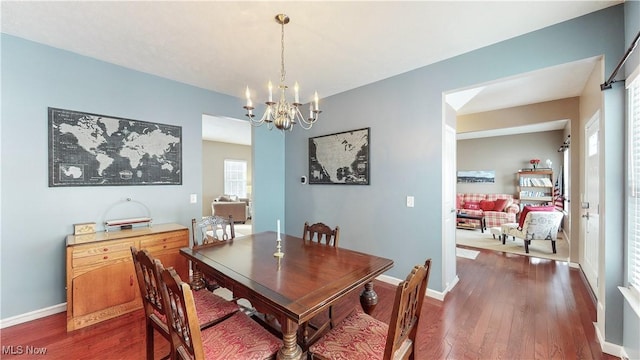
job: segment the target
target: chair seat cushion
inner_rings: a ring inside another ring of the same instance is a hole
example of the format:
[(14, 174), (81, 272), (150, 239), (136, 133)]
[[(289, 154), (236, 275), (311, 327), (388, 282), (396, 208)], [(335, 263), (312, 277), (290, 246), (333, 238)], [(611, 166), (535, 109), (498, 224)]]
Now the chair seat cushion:
[(383, 358), (387, 338), (388, 328), (387, 324), (368, 315), (358, 310), (348, 317), (322, 337), (321, 339), (309, 348), (310, 352), (323, 358), (341, 360), (370, 360)]
[(199, 323), (202, 326), (219, 320), (226, 316), (238, 311), (240, 307), (235, 303), (227, 300), (205, 289), (197, 291), (193, 291), (195, 305), (198, 317)]
[(231, 317), (212, 327), (202, 330), (201, 334), (202, 338), (204, 354), (206, 359), (237, 360), (266, 359), (271, 358), (282, 347), (282, 342), (242, 312), (237, 312)]

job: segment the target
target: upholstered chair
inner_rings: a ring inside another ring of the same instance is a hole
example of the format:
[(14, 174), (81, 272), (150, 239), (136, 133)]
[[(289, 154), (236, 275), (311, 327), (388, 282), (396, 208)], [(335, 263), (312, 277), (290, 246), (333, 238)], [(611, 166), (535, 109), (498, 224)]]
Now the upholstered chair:
[[(203, 218), (199, 220), (194, 218), (192, 220), (192, 248), (197, 249), (206, 246), (213, 246), (222, 244), (226, 241), (235, 239), (235, 231), (234, 222), (232, 216), (226, 218), (214, 215)], [(206, 278), (197, 266), (194, 265), (191, 285), (194, 290), (199, 290), (205, 287), (211, 291), (218, 287), (215, 282)]]
[[(145, 312), (146, 326), (146, 351), (148, 360), (154, 360), (154, 330), (163, 336), (166, 340), (171, 341), (167, 321), (166, 313), (161, 290), (158, 269), (163, 269), (160, 261), (149, 254), (147, 250), (138, 250), (132, 246), (131, 251), (138, 282)], [(196, 325), (203, 327), (211, 326), (240, 310), (238, 305), (208, 291), (200, 291), (195, 297), (195, 306), (197, 308)]]
[(529, 246), (532, 240), (549, 240), (552, 244), (552, 250), (555, 255), (556, 251), (556, 243), (558, 232), (563, 216), (563, 212), (553, 211), (531, 211), (526, 214), (522, 227), (517, 223), (509, 223), (501, 225), (502, 239), (502, 243), (505, 244), (507, 236), (524, 239), (525, 252), (529, 254)]
[(405, 280), (398, 285), (391, 317), (391, 322), (387, 324), (372, 317), (359, 310), (345, 319), (332, 329), (308, 349), (312, 359), (384, 360), (399, 359), (415, 359), (415, 345), (417, 330), (431, 266), (431, 259), (427, 259), (424, 266), (415, 266)]
[(282, 345), (281, 341), (250, 318), (242, 311), (236, 312), (230, 317), (209, 328), (201, 329), (198, 325), (194, 295), (200, 292), (193, 292), (188, 284), (182, 281), (173, 268), (163, 269), (159, 268), (164, 305), (168, 309), (167, 314), (172, 345), (172, 359), (209, 360), (273, 359)]

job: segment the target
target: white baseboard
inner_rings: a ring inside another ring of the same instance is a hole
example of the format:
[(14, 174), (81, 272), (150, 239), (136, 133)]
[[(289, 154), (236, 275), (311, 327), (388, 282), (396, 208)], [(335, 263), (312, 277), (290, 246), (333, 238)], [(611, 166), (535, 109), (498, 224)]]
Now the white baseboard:
[[(403, 280), (386, 275), (379, 275), (376, 279), (383, 282), (396, 286)], [(442, 301), (444, 301), (444, 296), (445, 298), (446, 292), (438, 292), (427, 288), (426, 292), (426, 296)], [(458, 282), (458, 278), (456, 275), (456, 279), (452, 283), (454, 284), (449, 287), (451, 288)]]
[(48, 316), (66, 311), (66, 302), (60, 304), (37, 310), (23, 314), (18, 315), (8, 318), (4, 319), (0, 319), (0, 329), (16, 325)]
[(606, 342), (599, 329), (597, 323), (593, 323), (598, 341), (600, 343), (602, 352), (623, 359), (628, 359), (628, 356), (625, 351), (623, 346)]

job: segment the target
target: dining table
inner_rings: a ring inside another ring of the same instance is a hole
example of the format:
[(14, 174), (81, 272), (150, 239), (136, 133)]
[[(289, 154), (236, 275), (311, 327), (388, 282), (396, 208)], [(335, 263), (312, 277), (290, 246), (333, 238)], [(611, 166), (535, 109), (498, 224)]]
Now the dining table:
[(208, 277), (232, 292), (234, 297), (247, 299), (258, 312), (272, 316), (278, 320), (282, 334), (283, 345), (277, 354), (277, 359), (302, 359), (304, 355), (298, 333), (301, 326), (351, 293), (361, 288), (360, 301), (363, 310), (370, 315), (379, 300), (373, 286), (373, 280), (377, 277), (393, 267), (393, 260), (348, 249), (330, 246), (290, 235), (267, 231), (244, 236), (194, 249), (185, 247), (179, 251), (190, 260)]

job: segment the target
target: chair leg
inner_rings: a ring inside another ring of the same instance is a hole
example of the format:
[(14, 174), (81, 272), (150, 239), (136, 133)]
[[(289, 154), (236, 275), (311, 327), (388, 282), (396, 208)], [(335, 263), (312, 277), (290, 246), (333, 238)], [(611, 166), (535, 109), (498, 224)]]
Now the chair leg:
[(529, 248), (530, 240), (526, 240), (524, 241), (525, 245), (525, 251), (528, 255), (529, 251)]
[(552, 240), (552, 250), (555, 255), (556, 253), (556, 241), (554, 240)]
[(507, 234), (506, 236), (506, 234), (502, 234), (502, 244), (505, 245), (506, 241)]
[(147, 322), (146, 327), (146, 348), (147, 360), (154, 360), (154, 329), (152, 325)]

